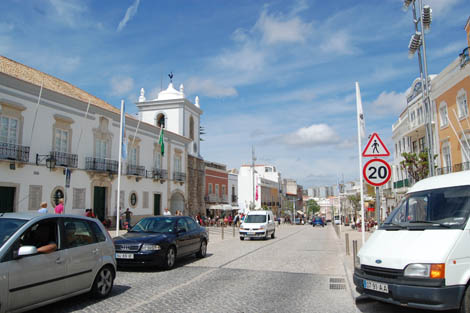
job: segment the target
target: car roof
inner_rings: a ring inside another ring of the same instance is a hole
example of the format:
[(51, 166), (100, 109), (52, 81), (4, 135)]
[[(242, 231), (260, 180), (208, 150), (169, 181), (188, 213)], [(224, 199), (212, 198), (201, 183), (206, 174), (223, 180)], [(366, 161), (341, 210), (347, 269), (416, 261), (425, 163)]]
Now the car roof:
[(451, 173), (449, 174), (430, 177), (417, 182), (409, 189), (407, 193), (411, 193), (433, 189), (445, 188), (450, 187), (466, 186), (470, 186), (470, 171), (461, 171), (463, 172)]
[(40, 220), (46, 218), (56, 217), (69, 218), (76, 218), (85, 219), (98, 222), (100, 220), (79, 215), (69, 214), (60, 214), (62, 215), (54, 214), (47, 214), (36, 212), (13, 212), (11, 213), (0, 213), (0, 218), (10, 218), (14, 219), (31, 220)]

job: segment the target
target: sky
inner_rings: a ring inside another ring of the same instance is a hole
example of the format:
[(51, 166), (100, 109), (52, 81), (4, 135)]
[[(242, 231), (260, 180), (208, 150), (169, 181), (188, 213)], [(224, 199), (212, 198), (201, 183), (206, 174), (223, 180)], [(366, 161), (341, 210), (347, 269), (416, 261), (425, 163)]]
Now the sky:
[[(206, 134), (202, 136), (201, 153), (205, 160), (226, 164), (229, 169), (251, 162), (251, 150), (254, 145), (258, 164), (275, 165), (283, 178), (293, 178), (306, 187), (335, 184), (337, 180), (357, 180), (359, 176), (355, 88), (355, 81), (360, 84), (367, 135), (377, 131), (392, 153), (392, 125), (406, 106), (405, 94), (419, 73), (417, 57), (408, 58), (408, 43), (414, 28), (411, 10), (402, 11), (403, 0), (349, 0), (324, 1), (316, 0), (231, 1), (215, 0), (99, 0), (1, 0), (0, 5), (0, 54), (64, 80), (118, 107), (122, 98), (126, 101), (126, 113), (137, 113), (136, 103), (142, 87), (146, 90), (146, 99), (155, 99), (162, 86), (165, 90), (169, 82), (168, 73), (173, 72), (175, 87), (183, 83), (186, 97), (192, 101), (199, 95), (202, 111), (201, 122)], [(431, 31), (426, 36), (428, 74), (437, 74), (450, 64), (467, 45), (464, 27), (470, 15), (470, 0), (422, 0), (434, 10)]]

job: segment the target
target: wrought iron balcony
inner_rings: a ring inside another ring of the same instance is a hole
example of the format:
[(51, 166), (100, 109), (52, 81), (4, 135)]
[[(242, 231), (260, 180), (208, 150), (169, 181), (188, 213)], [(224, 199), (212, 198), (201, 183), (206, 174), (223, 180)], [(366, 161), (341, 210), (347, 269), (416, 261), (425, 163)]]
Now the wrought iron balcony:
[(221, 202), (226, 203), (228, 203), (228, 196), (225, 194), (223, 194), (221, 198)]
[(214, 193), (212, 193), (205, 196), (205, 201), (209, 203), (218, 203), (219, 201), (219, 197)]
[(115, 174), (119, 173), (118, 172), (118, 161), (110, 159), (97, 158), (91, 157), (86, 157), (86, 170), (91, 170), (96, 171), (107, 172)]
[(238, 198), (237, 195), (232, 195), (231, 199), (232, 201), (232, 203), (237, 203), (238, 202)]
[(453, 168), (454, 173), (455, 172), (464, 171), (470, 170), (470, 162), (465, 162), (463, 163), (455, 164)]
[(152, 177), (155, 179), (160, 179), (165, 180), (163, 179), (168, 179), (168, 171), (164, 169), (154, 168), (152, 171)]
[(180, 172), (175, 172), (177, 171), (173, 172), (173, 179), (176, 181), (180, 182), (184, 182), (186, 179), (186, 173)]
[(145, 166), (134, 165), (132, 164), (128, 164), (127, 167), (127, 175), (144, 176), (145, 176)]
[(468, 46), (467, 48), (465, 48), (459, 56), (460, 58), (460, 66), (463, 67), (468, 63), (470, 63), (470, 50)]
[(55, 165), (58, 166), (77, 168), (78, 166), (78, 155), (76, 154), (64, 153), (66, 152), (51, 151), (49, 155), (55, 159)]
[(447, 174), (452, 172), (452, 168), (451, 166), (447, 166), (447, 167), (438, 168), (437, 170), (437, 174), (440, 175)]
[(29, 161), (29, 157), (30, 147), (28, 146), (23, 146), (15, 144), (5, 143), (0, 143), (0, 159), (12, 160), (24, 162), (28, 162)]

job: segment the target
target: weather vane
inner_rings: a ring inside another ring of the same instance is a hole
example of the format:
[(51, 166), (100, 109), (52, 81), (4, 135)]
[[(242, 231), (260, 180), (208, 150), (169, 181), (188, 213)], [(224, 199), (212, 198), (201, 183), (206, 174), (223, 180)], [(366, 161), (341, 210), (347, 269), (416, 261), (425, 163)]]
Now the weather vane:
[(169, 79), (170, 77), (170, 82), (172, 82), (172, 80), (173, 76), (174, 76), (172, 72), (171, 71), (169, 75), (168, 73)]

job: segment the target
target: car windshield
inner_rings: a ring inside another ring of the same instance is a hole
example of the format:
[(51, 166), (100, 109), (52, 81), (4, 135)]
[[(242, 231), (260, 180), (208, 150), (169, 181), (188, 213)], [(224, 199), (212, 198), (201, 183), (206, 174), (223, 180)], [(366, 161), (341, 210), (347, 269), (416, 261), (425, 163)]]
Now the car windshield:
[(266, 222), (266, 215), (248, 215), (245, 220), (245, 223), (262, 223)]
[(27, 222), (26, 220), (16, 219), (5, 218), (1, 218), (0, 221), (0, 247), (23, 225)]
[(460, 186), (458, 187), (453, 187), (429, 190), (413, 193), (405, 197), (400, 204), (390, 215), (381, 226), (385, 228), (436, 228), (463, 228), (468, 218), (470, 211), (470, 186)]
[(145, 218), (139, 221), (129, 232), (142, 232), (163, 233), (170, 233), (174, 232), (174, 219), (161, 217), (154, 218)]

